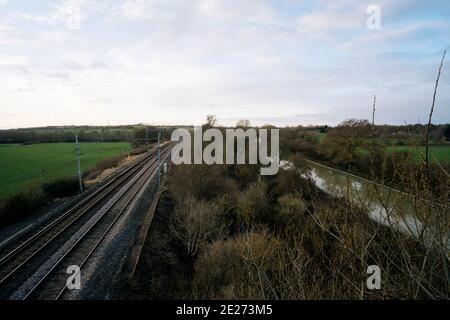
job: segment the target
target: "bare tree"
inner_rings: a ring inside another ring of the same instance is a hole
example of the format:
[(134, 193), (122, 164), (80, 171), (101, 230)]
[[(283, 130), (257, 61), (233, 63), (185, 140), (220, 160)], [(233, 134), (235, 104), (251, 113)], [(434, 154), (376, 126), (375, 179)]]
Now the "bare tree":
[(207, 125), (211, 127), (217, 126), (218, 122), (216, 116), (214, 115), (207, 115), (206, 120), (206, 125)]
[(435, 85), (432, 103), (427, 127), (425, 145), (425, 163), (428, 180), (429, 180), (430, 176), (429, 171), (429, 140), (430, 132), (432, 117), (434, 110), (437, 91), (437, 90), (439, 83), (441, 72), (443, 64), (446, 54), (446, 50), (445, 50), (441, 60)]
[(344, 165), (350, 170), (352, 164), (357, 156), (357, 150), (365, 144), (365, 140), (368, 136), (370, 124), (367, 120), (348, 119), (339, 124), (335, 129), (328, 133), (323, 143), (323, 150), (326, 156)]
[(239, 120), (236, 124), (236, 127), (241, 128), (246, 128), (250, 127), (250, 121), (247, 119), (241, 119), (243, 120)]

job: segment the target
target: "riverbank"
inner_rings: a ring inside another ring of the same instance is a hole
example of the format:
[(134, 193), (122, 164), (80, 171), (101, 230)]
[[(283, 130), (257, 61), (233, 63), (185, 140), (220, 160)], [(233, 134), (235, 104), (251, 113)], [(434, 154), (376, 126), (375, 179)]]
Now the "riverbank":
[[(450, 231), (441, 230), (441, 226), (435, 227), (435, 225), (450, 222), (446, 220), (437, 220), (437, 217), (442, 217), (442, 213), (448, 212), (445, 205), (431, 202), (401, 191), (366, 179), (353, 174), (341, 171), (310, 160), (306, 160), (309, 170), (306, 176), (312, 180), (319, 189), (334, 197), (343, 197), (366, 209), (370, 218), (380, 224), (393, 228), (429, 245), (433, 245), (437, 243), (442, 243), (450, 251)], [(429, 221), (422, 221), (425, 212)]]

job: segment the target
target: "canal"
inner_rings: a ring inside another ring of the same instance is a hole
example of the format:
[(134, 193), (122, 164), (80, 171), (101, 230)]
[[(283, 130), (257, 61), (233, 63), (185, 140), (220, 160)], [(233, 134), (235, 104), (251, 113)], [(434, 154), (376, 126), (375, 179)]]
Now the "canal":
[(318, 163), (310, 160), (306, 160), (307, 166), (307, 170), (304, 176), (310, 178), (319, 189), (334, 197), (342, 197), (347, 198), (352, 202), (365, 209), (371, 219), (383, 225), (388, 226), (413, 237), (418, 240), (428, 245), (432, 243), (440, 242), (450, 250), (450, 233), (448, 229), (448, 207), (438, 204), (434, 204), (395, 189), (368, 180)]

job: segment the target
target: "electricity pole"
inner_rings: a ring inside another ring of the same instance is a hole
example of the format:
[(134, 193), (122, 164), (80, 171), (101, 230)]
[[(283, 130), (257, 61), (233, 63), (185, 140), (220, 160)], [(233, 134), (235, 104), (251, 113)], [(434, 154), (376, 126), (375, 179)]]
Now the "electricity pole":
[(161, 178), (161, 162), (160, 145), (160, 131), (158, 128), (158, 148), (157, 146), (158, 154), (158, 188), (160, 188)]
[(78, 140), (78, 136), (76, 133), (75, 137), (76, 145), (77, 171), (77, 175), (78, 175), (80, 191), (83, 191), (82, 177), (81, 174), (80, 157), (80, 146)]
[(148, 130), (148, 126), (145, 126), (145, 142), (144, 140), (145, 146), (146, 146), (148, 151), (150, 150), (149, 134)]

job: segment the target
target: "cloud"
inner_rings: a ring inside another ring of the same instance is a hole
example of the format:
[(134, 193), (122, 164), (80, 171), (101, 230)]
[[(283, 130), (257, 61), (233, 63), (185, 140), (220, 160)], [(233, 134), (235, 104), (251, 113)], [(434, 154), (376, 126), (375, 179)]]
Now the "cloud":
[(67, 80), (71, 78), (70, 77), (69, 73), (65, 72), (56, 72), (48, 75), (50, 76), (48, 77), (58, 78), (63, 80)]
[(298, 33), (303, 37), (323, 39), (326, 38), (341, 38), (340, 35), (350, 36), (346, 31), (363, 30), (364, 27), (365, 29), (367, 16), (364, 14), (367, 7), (362, 4), (354, 4), (352, 7), (346, 6), (341, 7), (334, 5), (325, 5), (325, 9), (318, 9), (306, 14), (299, 16), (296, 20)]
[[(391, 123), (414, 122), (419, 118), (425, 119), (440, 53), (448, 43), (450, 29), (446, 17), (448, 5), (442, 2), (425, 5), (415, 0), (379, 1), (382, 11), (382, 30), (372, 32), (366, 28), (366, 7), (371, 1), (348, 0), (336, 1), (202, 0), (197, 1), (85, 0), (81, 1), (30, 1), (25, 4), (9, 4), (0, 13), (0, 46), (8, 49), (0, 62), (2, 71), (0, 99), (8, 112), (16, 109), (30, 115), (27, 119), (17, 118), (0, 119), (0, 126), (6, 126), (84, 123), (88, 117), (90, 123), (110, 124), (144, 122), (192, 124), (202, 122), (206, 114), (213, 112), (224, 122), (235, 123), (239, 117), (249, 118), (253, 123), (266, 122), (278, 124), (317, 123), (321, 121), (334, 124), (349, 117), (369, 117), (371, 98), (374, 92), (379, 96), (378, 121)], [(450, 78), (444, 67), (436, 110), (436, 122), (450, 121), (448, 107)], [(68, 8), (79, 5), (81, 16), (81, 30), (70, 30), (66, 25)]]
[(17, 18), (37, 23), (42, 23), (51, 26), (62, 26), (66, 29), (72, 30), (76, 30), (80, 29), (82, 23), (96, 14), (103, 12), (107, 7), (107, 2), (92, 0), (62, 0), (54, 2), (52, 1), (43, 3), (42, 7), (47, 10), (40, 10), (42, 13), (37, 13), (27, 10), (14, 11), (14, 14)]
[(13, 26), (0, 24), (0, 45), (3, 46), (22, 46), (25, 44), (23, 40), (20, 37), (17, 30)]
[(155, 1), (135, 0), (127, 0), (122, 4), (120, 13), (122, 17), (132, 20), (153, 19), (158, 15), (163, 13), (155, 7)]
[(24, 67), (29, 66), (30, 63), (28, 58), (22, 56), (6, 55), (0, 55), (0, 66), (5, 67), (11, 67), (19, 66)]

